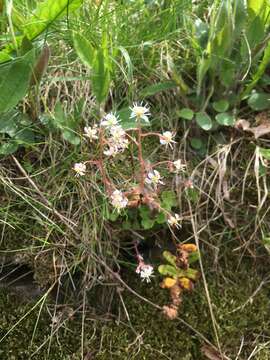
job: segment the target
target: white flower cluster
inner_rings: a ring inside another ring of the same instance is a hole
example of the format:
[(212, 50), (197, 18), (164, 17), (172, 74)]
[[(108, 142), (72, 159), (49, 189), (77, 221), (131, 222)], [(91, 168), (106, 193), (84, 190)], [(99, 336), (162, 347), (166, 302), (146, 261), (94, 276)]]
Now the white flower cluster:
[(119, 212), (128, 205), (128, 200), (126, 196), (119, 190), (115, 190), (112, 194), (110, 198), (111, 198), (111, 203), (115, 208)]
[(107, 156), (114, 156), (119, 153), (122, 152), (128, 147), (129, 143), (128, 139), (126, 137), (126, 132), (118, 122), (118, 118), (115, 115), (111, 114), (106, 115), (106, 116), (102, 126), (105, 126), (110, 136), (107, 141), (108, 147), (103, 153)]
[(154, 270), (153, 266), (149, 264), (145, 264), (142, 256), (140, 254), (138, 257), (138, 261), (139, 261), (138, 265), (135, 271), (136, 271), (137, 274), (139, 274), (143, 282), (145, 279), (147, 283), (151, 282), (151, 277), (155, 276), (153, 274)]

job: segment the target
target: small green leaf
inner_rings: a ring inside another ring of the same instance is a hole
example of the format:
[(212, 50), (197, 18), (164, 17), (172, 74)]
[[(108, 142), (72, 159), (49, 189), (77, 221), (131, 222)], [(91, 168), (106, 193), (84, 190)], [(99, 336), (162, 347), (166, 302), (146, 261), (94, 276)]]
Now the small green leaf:
[(161, 195), (162, 203), (162, 207), (166, 210), (171, 210), (172, 207), (177, 206), (177, 199), (176, 195), (174, 191), (169, 190), (167, 191), (163, 191)]
[(215, 118), (217, 122), (221, 125), (228, 126), (233, 126), (235, 123), (235, 118), (231, 114), (224, 112), (225, 113), (221, 113), (217, 114)]
[(177, 115), (181, 118), (185, 119), (186, 120), (192, 120), (193, 116), (194, 116), (194, 112), (190, 109), (188, 108), (185, 108), (181, 109), (181, 110), (177, 112)]
[(188, 260), (189, 264), (191, 264), (197, 261), (198, 261), (199, 257), (199, 253), (200, 252), (196, 251), (191, 253), (190, 252)]
[(200, 112), (198, 113), (196, 113), (196, 121), (197, 123), (202, 129), (207, 131), (211, 129), (213, 125), (211, 118), (206, 113)]
[(227, 111), (229, 107), (229, 102), (226, 100), (218, 100), (220, 101), (213, 102), (213, 108), (218, 112), (222, 112), (220, 113)]
[(34, 142), (36, 141), (35, 134), (31, 129), (27, 128), (24, 128), (20, 130), (15, 134), (15, 138), (18, 144), (24, 144), (24, 145), (36, 143)]
[(167, 221), (166, 216), (164, 212), (160, 212), (157, 216), (156, 215), (155, 222), (159, 224), (163, 224)]
[(258, 111), (269, 109), (270, 109), (270, 94), (266, 93), (259, 93), (255, 92), (249, 97), (248, 102), (248, 104), (253, 110)]
[(12, 142), (5, 143), (0, 146), (0, 154), (3, 155), (8, 155), (13, 153), (17, 151), (19, 145), (15, 142), (12, 141)]
[(196, 203), (198, 201), (199, 195), (199, 191), (194, 188), (190, 188), (186, 189), (185, 193), (188, 198), (192, 203)]
[(159, 273), (164, 276), (166, 276), (168, 275), (173, 277), (177, 277), (178, 275), (178, 270), (175, 266), (169, 265), (160, 265), (158, 268)]
[(163, 256), (169, 264), (174, 266), (175, 268), (176, 266), (176, 256), (172, 254), (170, 254), (172, 253), (168, 251), (164, 251), (163, 254)]
[(190, 143), (193, 149), (198, 150), (199, 150), (203, 147), (203, 143), (201, 139), (197, 138), (191, 138)]
[(155, 222), (154, 220), (148, 218), (144, 218), (141, 220), (141, 224), (143, 228), (147, 230), (152, 228), (154, 226)]
[(2, 115), (1, 114), (0, 123), (0, 133), (8, 134), (11, 137), (13, 137), (16, 133), (18, 131), (18, 127), (17, 123), (15, 119), (17, 114), (12, 111), (10, 111), (6, 113)]
[(265, 159), (270, 160), (270, 149), (260, 148), (260, 153)]
[(68, 130), (64, 130), (62, 133), (64, 139), (70, 143), (74, 145), (79, 145), (81, 141), (79, 136), (78, 136), (72, 131)]

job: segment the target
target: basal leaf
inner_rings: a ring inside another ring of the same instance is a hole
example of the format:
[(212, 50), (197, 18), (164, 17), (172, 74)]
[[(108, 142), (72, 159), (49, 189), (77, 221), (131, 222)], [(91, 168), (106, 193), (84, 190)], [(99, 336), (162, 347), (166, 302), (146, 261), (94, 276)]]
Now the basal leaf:
[(217, 114), (215, 118), (217, 122), (221, 125), (226, 126), (233, 126), (235, 123), (235, 117), (232, 115), (228, 113), (224, 112), (225, 113), (221, 113)]
[(258, 111), (269, 109), (270, 109), (270, 94), (266, 93), (261, 93), (255, 92), (249, 97), (248, 102), (248, 104), (253, 110)]
[(194, 115), (194, 114), (193, 110), (192, 110), (188, 108), (185, 108), (181, 109), (181, 110), (177, 112), (177, 115), (181, 118), (185, 119), (186, 120), (192, 120), (192, 119)]
[(196, 121), (197, 123), (202, 129), (207, 131), (211, 129), (213, 124), (211, 118), (206, 113), (200, 112), (198, 113), (196, 113)]
[(2, 65), (0, 68), (0, 95), (1, 93), (0, 102), (0, 113), (5, 112), (16, 106), (19, 101), (25, 96), (28, 89), (30, 79), (34, 62), (34, 52), (30, 51), (29, 53), (22, 57), (8, 64)]
[(224, 112), (228, 110), (229, 106), (229, 102), (226, 100), (223, 99), (218, 101), (213, 102), (213, 108), (218, 112)]

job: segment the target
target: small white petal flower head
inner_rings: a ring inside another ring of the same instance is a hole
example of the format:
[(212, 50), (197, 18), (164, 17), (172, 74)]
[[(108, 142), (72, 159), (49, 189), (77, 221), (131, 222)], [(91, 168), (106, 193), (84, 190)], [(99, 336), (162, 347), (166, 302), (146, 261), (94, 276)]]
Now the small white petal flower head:
[(94, 140), (98, 139), (98, 130), (96, 125), (92, 126), (94, 127), (84, 127), (84, 135), (89, 138), (90, 142), (92, 142)]
[(115, 126), (111, 127), (110, 132), (110, 133), (112, 137), (115, 142), (119, 141), (122, 138), (126, 136), (126, 133), (123, 128), (119, 125), (117, 126)]
[(104, 154), (108, 156), (114, 156), (118, 153), (123, 151), (127, 148), (129, 143), (128, 139), (126, 139), (126, 133), (122, 127), (118, 125), (118, 126), (111, 127), (110, 130), (111, 138), (108, 139), (107, 143), (109, 147), (110, 148), (106, 150), (105, 149)]
[(146, 104), (144, 107), (143, 104), (134, 103), (133, 106), (134, 107), (130, 107), (131, 113), (130, 118), (135, 118), (135, 120), (139, 120), (141, 119), (145, 121), (145, 122), (149, 122), (149, 118), (148, 118), (150, 115), (150, 111), (148, 106), (147, 108)]
[(107, 128), (110, 128), (118, 125), (119, 121), (118, 117), (114, 114), (113, 113), (110, 113), (106, 114), (104, 118), (101, 122), (100, 125)]
[(151, 277), (155, 276), (153, 274), (153, 266), (151, 265), (145, 265), (141, 267), (140, 272), (140, 276), (143, 282), (145, 279), (147, 283), (151, 282)]
[(76, 173), (75, 177), (76, 176), (84, 176), (86, 171), (86, 165), (83, 163), (75, 163), (73, 167), (73, 169)]
[(175, 227), (179, 229), (181, 228), (181, 223), (180, 225), (181, 217), (177, 214), (173, 215), (175, 216), (170, 215), (167, 221), (170, 226)]
[(174, 160), (173, 164), (175, 168), (175, 171), (178, 172), (185, 171), (186, 167), (186, 164), (183, 163), (181, 159), (179, 159), (175, 161)]
[(170, 146), (172, 148), (174, 143), (176, 143), (173, 139), (175, 135), (171, 132), (169, 131), (167, 131), (163, 133), (160, 137), (160, 142), (161, 144), (167, 146), (165, 147)]
[(149, 172), (147, 175), (147, 178), (145, 180), (146, 183), (154, 186), (155, 189), (159, 183), (160, 184), (164, 185), (164, 182), (161, 181), (161, 176), (159, 172), (157, 170), (153, 170), (153, 172)]
[(102, 153), (105, 153), (103, 154), (107, 156), (111, 156), (113, 157), (119, 153), (120, 152), (118, 148), (119, 147), (113, 146), (109, 146), (109, 148)]
[(122, 209), (126, 207), (128, 203), (128, 200), (121, 191), (117, 190), (116, 190), (112, 193), (111, 197), (111, 201), (112, 205), (116, 208), (118, 212)]

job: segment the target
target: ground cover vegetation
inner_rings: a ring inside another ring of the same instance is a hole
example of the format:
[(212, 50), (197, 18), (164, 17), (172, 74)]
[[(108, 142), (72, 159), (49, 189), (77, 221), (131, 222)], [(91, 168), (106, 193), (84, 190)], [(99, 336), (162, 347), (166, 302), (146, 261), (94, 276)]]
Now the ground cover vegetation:
[(43, 0), (0, 0), (0, 151), (1, 297), (0, 353), (3, 359), (226, 359), (266, 359), (270, 358), (269, 325), (269, 259), (270, 239), (269, 206), (270, 63), (270, 4), (268, 0), (220, 0), (212, 1), (170, 0)]

